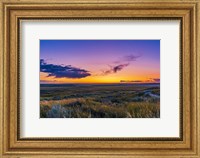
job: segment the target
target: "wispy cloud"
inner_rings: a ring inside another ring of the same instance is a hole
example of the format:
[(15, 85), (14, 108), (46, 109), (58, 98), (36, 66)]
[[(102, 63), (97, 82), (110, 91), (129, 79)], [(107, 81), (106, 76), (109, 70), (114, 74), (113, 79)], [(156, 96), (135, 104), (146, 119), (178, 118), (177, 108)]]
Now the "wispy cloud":
[(133, 83), (131, 82), (136, 83), (140, 83), (144, 81), (140, 80), (120, 80), (121, 83)]
[(158, 78), (149, 78), (145, 80), (120, 80), (121, 83), (160, 83), (160, 79)]
[(44, 61), (44, 59), (40, 59), (40, 72), (44, 72), (49, 74), (48, 75), (47, 77), (48, 77), (52, 76), (56, 78), (72, 78), (76, 79), (80, 78), (84, 78), (91, 75), (89, 71), (82, 69), (74, 67), (70, 66), (72, 65), (66, 65), (68, 66), (61, 65), (49, 64)]
[(160, 78), (149, 78), (150, 81), (156, 82), (160, 82)]
[(136, 61), (137, 59), (141, 57), (141, 55), (135, 55), (132, 54), (124, 56), (123, 57), (113, 63), (120, 64), (118, 63), (129, 62)]
[(116, 72), (120, 71), (129, 65), (130, 64), (119, 64), (121, 65), (111, 66), (110, 65), (110, 69), (103, 72), (104, 75), (107, 75), (113, 73), (118, 73)]
[(129, 54), (131, 55), (123, 56), (122, 58), (117, 61), (115, 61), (112, 63), (111, 64), (115, 66), (108, 66), (111, 67), (107, 70), (104, 70), (103, 73), (103, 75), (109, 75), (107, 74), (117, 73), (117, 72), (122, 70), (126, 67), (132, 62), (135, 61), (140, 57), (141, 57), (141, 55), (137, 55)]

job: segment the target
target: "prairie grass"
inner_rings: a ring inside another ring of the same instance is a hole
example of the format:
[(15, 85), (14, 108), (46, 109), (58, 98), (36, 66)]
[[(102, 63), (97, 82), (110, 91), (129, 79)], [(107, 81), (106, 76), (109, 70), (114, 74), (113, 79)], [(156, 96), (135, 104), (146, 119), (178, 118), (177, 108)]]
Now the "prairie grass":
[(41, 95), (40, 108), (40, 117), (43, 118), (160, 118), (160, 86), (141, 86), (135, 85), (121, 86), (117, 85), (95, 86), (73, 86), (55, 87), (51, 86), (42, 87)]
[(47, 112), (51, 110), (53, 106), (54, 108), (57, 106), (61, 107), (56, 110), (59, 110), (66, 111), (70, 112), (70, 115), (63, 116), (65, 115), (61, 113), (60, 117), (69, 117), (69, 116), (73, 118), (91, 118), (89, 117), (96, 118), (159, 118), (160, 116), (160, 107), (159, 102), (157, 103), (141, 102), (131, 102), (124, 105), (118, 106), (109, 105), (103, 104), (96, 102), (91, 99), (75, 98), (71, 99), (67, 99), (59, 101), (53, 101), (55, 100), (48, 101), (41, 103), (41, 117), (45, 117)]
[(131, 117), (136, 118), (156, 118), (160, 117), (160, 105), (159, 101), (158, 103), (142, 102), (132, 102), (128, 104), (127, 108), (129, 113), (130, 113)]
[(83, 102), (86, 100), (83, 98), (69, 98), (69, 99), (55, 100), (46, 100), (40, 101), (40, 105), (52, 107), (54, 105), (61, 105), (62, 106), (67, 105), (71, 103), (78, 102), (76, 101)]

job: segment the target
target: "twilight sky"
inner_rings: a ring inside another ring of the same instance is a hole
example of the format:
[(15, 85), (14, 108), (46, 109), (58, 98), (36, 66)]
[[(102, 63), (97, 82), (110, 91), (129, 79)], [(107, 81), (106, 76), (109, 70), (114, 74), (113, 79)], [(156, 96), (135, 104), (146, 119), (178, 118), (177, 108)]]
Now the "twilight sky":
[(160, 83), (160, 40), (40, 40), (40, 82), (43, 83)]

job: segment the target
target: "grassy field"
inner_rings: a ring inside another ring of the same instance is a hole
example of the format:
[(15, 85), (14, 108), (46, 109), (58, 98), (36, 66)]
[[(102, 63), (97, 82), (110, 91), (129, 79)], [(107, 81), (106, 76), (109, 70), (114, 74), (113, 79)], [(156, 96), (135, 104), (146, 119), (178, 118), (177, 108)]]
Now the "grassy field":
[(40, 84), (40, 117), (43, 118), (160, 118), (160, 84)]

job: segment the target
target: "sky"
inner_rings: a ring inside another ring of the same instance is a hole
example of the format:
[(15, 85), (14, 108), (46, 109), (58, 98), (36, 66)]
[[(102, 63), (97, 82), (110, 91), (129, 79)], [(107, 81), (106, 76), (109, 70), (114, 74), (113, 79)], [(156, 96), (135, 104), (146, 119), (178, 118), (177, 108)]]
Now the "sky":
[(59, 83), (104, 83), (160, 83), (160, 40), (40, 40), (40, 83), (44, 84), (46, 83), (50, 84)]

